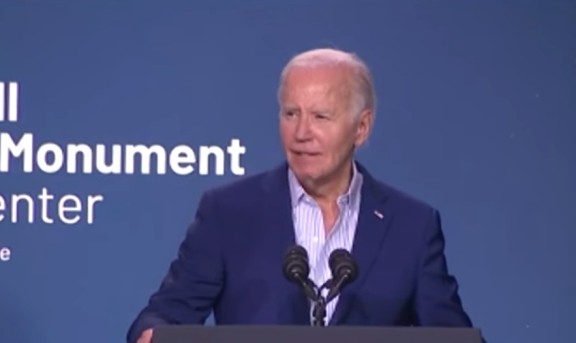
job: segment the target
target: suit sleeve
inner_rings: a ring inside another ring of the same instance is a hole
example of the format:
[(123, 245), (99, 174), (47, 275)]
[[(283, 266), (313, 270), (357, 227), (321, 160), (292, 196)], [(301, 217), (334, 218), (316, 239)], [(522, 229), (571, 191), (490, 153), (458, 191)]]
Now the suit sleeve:
[(220, 249), (218, 231), (218, 219), (213, 198), (208, 194), (204, 194), (201, 199), (193, 222), (187, 230), (185, 238), (179, 247), (177, 256), (170, 265), (167, 273), (156, 292), (152, 294), (147, 304), (137, 317), (130, 327), (127, 334), (127, 343), (134, 343), (143, 331), (161, 324), (202, 324), (207, 318), (223, 287), (223, 263)]
[(464, 327), (472, 327), (472, 322), (464, 310), (458, 292), (458, 282), (449, 272), (444, 251), (445, 247), (445, 241), (441, 226), (440, 214), (434, 209), (424, 236), (424, 240), (419, 261), (419, 270), (417, 278), (416, 295), (414, 304), (415, 308), (416, 325), (425, 326)]

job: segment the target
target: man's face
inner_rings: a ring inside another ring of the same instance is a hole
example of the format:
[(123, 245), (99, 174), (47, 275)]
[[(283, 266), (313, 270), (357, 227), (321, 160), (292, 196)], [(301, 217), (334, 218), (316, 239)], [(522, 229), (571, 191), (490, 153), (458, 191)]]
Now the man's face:
[(357, 120), (350, 111), (350, 98), (351, 92), (348, 72), (342, 68), (304, 68), (294, 67), (286, 76), (280, 98), (280, 135), (288, 164), (301, 182), (305, 184), (314, 184), (328, 182), (335, 178), (341, 177), (347, 170), (355, 146), (361, 145), (367, 137), (370, 121), (370, 112), (364, 112)]

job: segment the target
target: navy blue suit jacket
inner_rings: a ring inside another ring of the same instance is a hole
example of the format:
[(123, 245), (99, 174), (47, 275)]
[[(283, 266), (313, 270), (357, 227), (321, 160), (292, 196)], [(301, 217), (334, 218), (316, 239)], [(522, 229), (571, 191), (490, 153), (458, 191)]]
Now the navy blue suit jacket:
[[(245, 178), (207, 192), (202, 197), (195, 217), (164, 280), (129, 329), (128, 342), (134, 342), (143, 330), (158, 324), (202, 324), (213, 310), (216, 324), (243, 324), (310, 325), (308, 302), (300, 289), (285, 279), (282, 272), (283, 254), (295, 241), (287, 176), (287, 165), (283, 164), (273, 170)], [(373, 178), (363, 166), (358, 163), (358, 168), (364, 177), (357, 231), (351, 252), (358, 264), (358, 278), (346, 287), (340, 297), (330, 325), (427, 326), (451, 326), (472, 327), (471, 321), (462, 306), (455, 278), (449, 274), (444, 253), (444, 241), (439, 214), (435, 209)]]

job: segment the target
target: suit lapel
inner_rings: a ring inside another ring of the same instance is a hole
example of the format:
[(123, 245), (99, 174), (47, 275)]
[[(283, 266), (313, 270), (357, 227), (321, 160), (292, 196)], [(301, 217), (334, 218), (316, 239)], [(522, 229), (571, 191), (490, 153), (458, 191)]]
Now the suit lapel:
[(279, 283), (276, 287), (279, 296), (278, 301), (289, 299), (287, 303), (279, 303), (278, 305), (281, 310), (281, 323), (287, 324), (309, 325), (309, 305), (306, 297), (302, 291), (294, 284), (285, 279), (282, 270), (284, 252), (292, 245), (296, 243), (288, 181), (287, 165), (284, 164), (271, 172), (264, 180), (263, 186), (265, 190), (261, 205), (264, 219), (265, 240), (261, 243), (266, 245), (270, 255), (275, 261), (270, 267), (274, 269), (269, 271)]
[(351, 253), (357, 264), (358, 270), (357, 278), (351, 283), (345, 286), (343, 291), (340, 295), (334, 314), (330, 322), (331, 325), (340, 323), (352, 305), (355, 298), (355, 294), (358, 292), (368, 276), (384, 239), (393, 215), (387, 212), (384, 206), (386, 196), (383, 191), (363, 166), (357, 164), (359, 170), (362, 174), (364, 178), (361, 194), (361, 201), (355, 237)]

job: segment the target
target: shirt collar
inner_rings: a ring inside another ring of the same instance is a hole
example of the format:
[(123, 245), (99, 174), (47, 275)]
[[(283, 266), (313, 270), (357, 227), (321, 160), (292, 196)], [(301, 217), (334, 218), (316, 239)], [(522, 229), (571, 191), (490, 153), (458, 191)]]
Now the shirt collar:
[[(358, 204), (361, 192), (362, 180), (363, 178), (361, 174), (358, 170), (355, 162), (353, 162), (352, 178), (350, 183), (346, 192), (338, 197), (338, 203), (349, 205), (352, 204)], [(290, 192), (292, 207), (296, 207), (304, 198), (311, 198), (305, 191), (290, 168), (288, 168), (288, 175)]]

